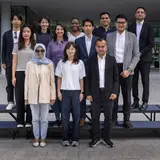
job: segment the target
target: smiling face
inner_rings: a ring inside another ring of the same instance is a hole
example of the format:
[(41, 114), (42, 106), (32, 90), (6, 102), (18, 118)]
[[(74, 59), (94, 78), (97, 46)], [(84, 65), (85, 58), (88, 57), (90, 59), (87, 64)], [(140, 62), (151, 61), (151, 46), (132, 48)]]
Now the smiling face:
[(105, 55), (107, 51), (107, 44), (105, 40), (101, 40), (103, 41), (97, 41), (96, 44), (96, 49), (97, 53), (101, 56)]
[(64, 30), (62, 26), (58, 25), (56, 28), (55, 32), (57, 35), (57, 37), (63, 37), (64, 33)]
[(94, 28), (92, 24), (93, 23), (87, 22), (85, 22), (83, 28), (84, 31), (86, 35), (88, 35), (92, 34)]
[(39, 24), (41, 28), (41, 30), (47, 30), (49, 26), (49, 23), (47, 19), (42, 19), (40, 23)]
[(25, 27), (22, 32), (22, 36), (24, 39), (25, 40), (29, 40), (31, 37), (31, 29), (29, 27)]
[(100, 23), (105, 27), (109, 25), (111, 21), (109, 15), (107, 14), (103, 14), (102, 16), (101, 14)]
[(70, 48), (67, 49), (66, 52), (68, 56), (68, 58), (73, 57), (74, 57), (74, 56), (76, 52), (76, 50), (71, 44)]
[(79, 21), (78, 19), (72, 19), (71, 23), (71, 27), (72, 31), (77, 32), (75, 31), (79, 31), (79, 24), (80, 26)]
[(41, 59), (45, 56), (44, 55), (45, 50), (40, 46), (39, 47), (38, 46), (36, 50), (35, 50), (37, 58), (40, 59)]
[(127, 21), (123, 18), (118, 18), (116, 21), (116, 28), (118, 32), (122, 32), (126, 29), (127, 25)]

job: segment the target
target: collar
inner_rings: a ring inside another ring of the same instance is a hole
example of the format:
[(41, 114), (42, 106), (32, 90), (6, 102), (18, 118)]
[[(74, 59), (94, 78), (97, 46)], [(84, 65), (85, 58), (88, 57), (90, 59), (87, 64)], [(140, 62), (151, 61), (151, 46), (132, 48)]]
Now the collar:
[(141, 21), (140, 24), (137, 20), (136, 23), (138, 25), (143, 25), (144, 21), (145, 20)]
[(65, 40), (61, 40), (59, 43), (58, 40), (57, 40), (54, 42), (58, 45), (65, 42), (63, 41)]
[(106, 57), (106, 53), (102, 58), (98, 55), (100, 54), (97, 54), (97, 58), (100, 60), (107, 58)]
[(121, 34), (117, 31), (117, 35), (120, 36), (125, 36), (125, 31), (126, 33), (125, 29)]
[(88, 40), (92, 40), (93, 36), (93, 34), (90, 38), (85, 35), (85, 39)]

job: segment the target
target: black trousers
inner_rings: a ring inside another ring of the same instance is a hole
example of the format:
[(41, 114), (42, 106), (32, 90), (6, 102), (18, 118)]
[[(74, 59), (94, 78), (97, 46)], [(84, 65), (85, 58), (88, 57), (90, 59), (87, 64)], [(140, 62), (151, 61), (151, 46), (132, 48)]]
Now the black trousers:
[(116, 64), (118, 65), (119, 77), (119, 89), (117, 99), (115, 101), (113, 111), (113, 115), (112, 117), (113, 121), (116, 121), (118, 117), (118, 104), (120, 89), (121, 88), (123, 99), (123, 107), (124, 121), (129, 121), (130, 119), (131, 103), (131, 95), (132, 81), (132, 77), (134, 76), (129, 76), (128, 78), (124, 78), (120, 75), (123, 71), (123, 64)]
[(149, 80), (150, 68), (151, 62), (147, 62), (142, 60), (140, 60), (135, 69), (133, 77), (132, 89), (132, 93), (133, 95), (134, 101), (139, 101), (138, 88), (139, 73), (140, 71), (142, 82), (143, 88), (142, 101), (148, 103), (149, 97)]
[[(24, 124), (25, 122), (25, 107), (24, 92), (24, 88), (25, 76), (25, 72), (23, 71), (17, 71), (16, 74), (16, 82), (15, 91), (15, 95), (17, 110), (17, 123), (20, 124)], [(26, 123), (30, 123), (31, 124), (32, 119), (30, 107), (29, 105), (26, 105)]]
[(14, 86), (12, 84), (12, 67), (7, 67), (5, 72), (7, 83), (6, 89), (7, 95), (7, 101), (10, 102), (14, 102)]
[(106, 92), (101, 89), (100, 88), (99, 95), (99, 96), (91, 102), (91, 108), (92, 124), (92, 129), (93, 137), (96, 138), (100, 138), (101, 134), (100, 129), (100, 119), (101, 109), (103, 106), (104, 114), (104, 118), (105, 116), (104, 123), (104, 133), (103, 137), (106, 138), (110, 138), (112, 129), (112, 113), (114, 102), (115, 101), (109, 100), (109, 96), (110, 95), (106, 96)]

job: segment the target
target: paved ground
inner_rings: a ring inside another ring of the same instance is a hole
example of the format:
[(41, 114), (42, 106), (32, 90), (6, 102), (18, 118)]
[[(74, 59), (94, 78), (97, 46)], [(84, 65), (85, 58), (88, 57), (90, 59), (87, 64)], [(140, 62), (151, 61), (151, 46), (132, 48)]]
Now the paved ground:
[[(61, 146), (61, 140), (58, 138), (53, 138), (48, 140), (48, 145), (44, 148), (33, 148), (31, 145), (31, 139), (27, 140), (19, 137), (15, 140), (8, 138), (0, 137), (0, 160), (160, 160), (160, 137), (159, 137), (151, 132), (144, 131), (142, 132), (124, 131), (124, 132), (113, 134), (113, 140), (115, 144), (115, 148), (111, 149), (106, 147), (102, 144), (93, 149), (88, 147), (89, 137), (87, 134), (80, 142), (80, 146), (76, 148), (71, 147), (65, 148)], [(151, 74), (151, 79), (150, 100), (150, 104), (160, 104), (160, 90), (159, 92), (160, 84), (160, 73), (154, 70)], [(5, 80), (4, 76), (0, 76), (0, 103), (5, 105), (6, 101), (6, 96), (4, 86), (5, 88)], [(137, 120), (141, 120), (146, 119), (140, 114), (133, 114), (131, 117), (132, 120), (136, 119)], [(0, 114), (0, 120), (8, 120), (12, 118), (6, 114)], [(49, 119), (53, 119), (55, 117), (50, 114)], [(123, 119), (121, 115), (119, 115), (119, 119)], [(157, 119), (160, 120), (160, 116), (158, 116)], [(141, 84), (139, 88), (142, 88)], [(122, 103), (122, 100), (119, 102)], [(103, 116), (100, 118), (103, 119)]]

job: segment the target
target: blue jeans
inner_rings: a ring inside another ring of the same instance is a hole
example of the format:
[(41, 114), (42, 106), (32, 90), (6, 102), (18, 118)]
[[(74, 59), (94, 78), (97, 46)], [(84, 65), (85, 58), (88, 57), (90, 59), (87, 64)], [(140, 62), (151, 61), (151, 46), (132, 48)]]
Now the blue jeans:
[(33, 132), (35, 139), (40, 139), (41, 136), (41, 139), (46, 139), (48, 127), (48, 118), (49, 108), (49, 104), (30, 104), (30, 106), (32, 114), (32, 120), (33, 128)]
[(57, 78), (58, 80), (57, 76), (55, 76), (55, 80), (56, 90), (56, 97), (57, 97), (54, 105), (51, 106), (51, 107), (55, 114), (56, 120), (61, 120), (60, 113), (61, 115), (61, 110), (62, 102), (58, 99), (57, 86)]
[(79, 141), (80, 133), (80, 124), (79, 126), (80, 120), (80, 101), (79, 103), (80, 90), (62, 90), (62, 124), (63, 132), (62, 130), (63, 138), (62, 136), (63, 141), (67, 140), (71, 140), (70, 139), (68, 135), (69, 130), (69, 126), (70, 112), (72, 112), (73, 121), (72, 134), (72, 141)]

